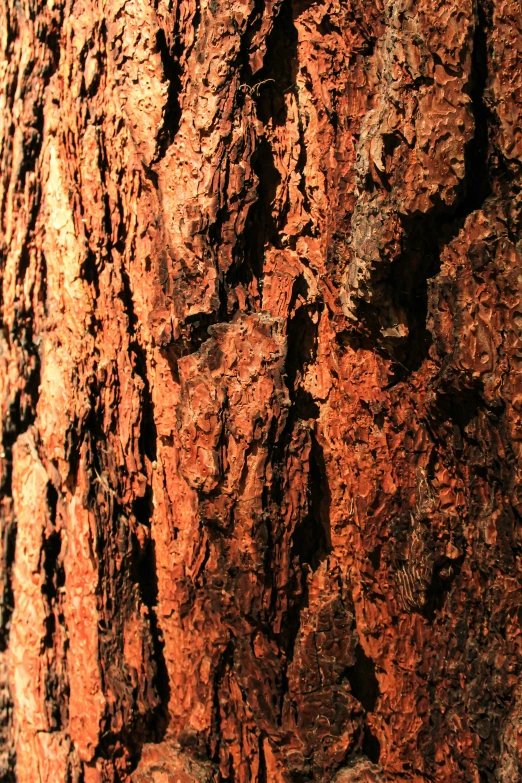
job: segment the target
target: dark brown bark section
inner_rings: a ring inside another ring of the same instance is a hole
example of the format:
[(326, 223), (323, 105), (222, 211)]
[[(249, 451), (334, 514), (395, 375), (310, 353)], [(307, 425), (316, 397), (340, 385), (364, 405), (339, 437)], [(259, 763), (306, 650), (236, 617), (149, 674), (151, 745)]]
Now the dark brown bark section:
[(512, 0), (350, 3), (273, 1), (46, 2), (2, 3), (0, 158), (1, 271), (0, 398), (2, 408), (1, 511), (0, 774), (4, 780), (89, 783), (160, 780), (253, 782), (515, 781), (521, 776), (520, 615), (520, 348), (521, 14)]

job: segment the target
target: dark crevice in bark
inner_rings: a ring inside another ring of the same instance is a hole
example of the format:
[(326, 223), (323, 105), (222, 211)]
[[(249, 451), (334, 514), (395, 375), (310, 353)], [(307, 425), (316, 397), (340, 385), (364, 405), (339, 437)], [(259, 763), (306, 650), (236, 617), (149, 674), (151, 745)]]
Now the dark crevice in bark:
[[(201, 7), (200, 0), (196, 0), (195, 5), (195, 10), (192, 21), (193, 33), (193, 39), (195, 43), (198, 40), (197, 37), (198, 30), (201, 22)], [(190, 48), (186, 50), (185, 55), (187, 57), (191, 50)]]
[[(145, 351), (136, 339), (130, 346), (136, 358), (135, 368), (138, 375), (143, 380), (142, 406), (141, 411), (142, 413), (139, 440), (140, 453), (146, 455), (151, 462), (155, 462), (157, 455), (157, 433), (154, 414), (152, 395), (147, 373)], [(148, 491), (152, 494), (152, 487), (148, 485)]]
[(258, 752), (259, 754), (259, 769), (258, 774), (257, 783), (271, 783), (268, 779), (268, 774), (264, 749), (264, 741), (265, 735), (262, 731), (259, 736)]
[(218, 309), (211, 313), (196, 313), (185, 318), (182, 329), (182, 333), (179, 339), (175, 340), (166, 348), (162, 349), (162, 353), (169, 363), (174, 378), (179, 384), (179, 370), (177, 364), (179, 358), (199, 351), (203, 345), (212, 335), (212, 327), (231, 320), (223, 308), (222, 300)]
[[(187, 62), (191, 53), (192, 47), (185, 49), (180, 30), (180, 13), (182, 6), (182, 2), (175, 3), (176, 13), (171, 33), (167, 35), (164, 29), (160, 29), (156, 35), (156, 45), (162, 61), (164, 75), (169, 84), (162, 126), (158, 134), (155, 154), (150, 166), (143, 164), (145, 172), (153, 184), (155, 189), (158, 190), (158, 178), (152, 167), (164, 158), (179, 130), (182, 114), (180, 99), (182, 91), (183, 61)], [(201, 19), (201, 10), (199, 2), (197, 2), (192, 21), (194, 41), (197, 42), (197, 33)]]
[[(29, 236), (27, 236), (26, 239), (27, 244), (24, 244), (20, 251), (17, 273), (19, 280), (23, 280), (25, 277), (30, 267), (31, 259), (28, 246)], [(35, 218), (37, 216), (31, 216)]]
[[(355, 650), (355, 662), (344, 669), (341, 675), (341, 681), (348, 681), (352, 695), (361, 705), (366, 715), (375, 711), (377, 701), (380, 695), (380, 690), (375, 671), (375, 662), (367, 656), (361, 645), (357, 644)], [(365, 716), (362, 730), (362, 736), (358, 750), (372, 762), (378, 764), (380, 757), (380, 742), (371, 730)]]
[[(34, 198), (28, 203), (29, 211), (27, 215), (26, 237), (22, 250), (19, 266), (18, 276), (21, 280), (26, 273), (29, 261), (28, 246), (37, 221), (41, 195), (38, 180), (35, 185), (27, 182), (27, 175), (36, 173), (43, 140), (44, 122), (44, 102), (46, 89), (58, 66), (60, 53), (59, 40), (62, 21), (61, 7), (57, 7), (48, 24), (39, 24), (40, 39), (47, 47), (48, 58), (27, 61), (24, 75), (18, 74), (23, 90), (20, 97), (26, 105), (26, 119), (32, 114), (31, 121), (24, 123), (23, 155), (19, 163), (16, 173), (17, 185), (16, 189), (19, 194), (34, 192)], [(34, 84), (41, 82), (37, 100), (29, 93)], [(0, 267), (2, 270), (6, 262), (0, 256)], [(14, 105), (15, 91), (10, 96)], [(2, 304), (2, 292), (0, 288), (0, 304)], [(19, 86), (15, 81), (13, 88)], [(3, 155), (7, 157), (5, 150)]]
[(17, 530), (16, 521), (12, 509), (6, 510), (2, 507), (0, 514), (1, 533), (3, 540), (3, 550), (5, 554), (2, 564), (3, 578), (3, 591), (0, 609), (0, 652), (5, 652), (8, 646), (10, 625), (11, 618), (14, 607), (14, 596), (12, 582), (12, 568), (14, 563), (16, 544), (16, 534)]
[(272, 203), (281, 178), (275, 166), (272, 149), (267, 140), (262, 138), (251, 157), (252, 168), (258, 179), (257, 191), (258, 197), (254, 204), (250, 207), (244, 230), (238, 240), (234, 253), (236, 259), (234, 264), (226, 274), (226, 286), (234, 288), (240, 284), (247, 292), (257, 287), (258, 296), (249, 295), (252, 300), (250, 304), (251, 309), (258, 309), (258, 298), (261, 292), (265, 254), (265, 246), (267, 242), (275, 246), (279, 244), (277, 228), (272, 213)]
[[(299, 140), (300, 146), (299, 157), (296, 166), (296, 171), (300, 173), (300, 178), (298, 188), (303, 197), (303, 208), (307, 215), (311, 216), (311, 206), (306, 186), (306, 182), (305, 171), (307, 163), (306, 141), (305, 136), (303, 119), (298, 103), (298, 120)], [(300, 236), (309, 236), (314, 234), (312, 227), (311, 217), (302, 228), (300, 232)], [(297, 242), (297, 237), (292, 237), (292, 245), (294, 249)]]
[[(342, 32), (338, 26), (331, 20), (329, 15), (325, 14), (322, 18), (320, 22), (317, 27), (318, 31), (324, 36), (333, 33), (338, 34), (342, 34)], [(348, 19), (350, 16), (348, 14)]]
[(134, 336), (129, 342), (130, 358), (136, 373), (143, 383), (141, 414), (141, 423), (139, 439), (140, 454), (147, 456), (151, 462), (155, 460), (157, 455), (157, 433), (154, 416), (152, 396), (147, 372), (146, 353), (136, 336), (139, 325), (139, 320), (136, 315), (134, 307), (133, 296), (129, 276), (123, 264), (121, 268), (123, 294), (122, 298), (129, 323), (129, 333)]
[[(148, 481), (143, 497), (135, 497), (131, 508), (139, 523), (145, 525), (149, 534), (143, 551), (133, 557), (132, 578), (139, 586), (141, 600), (148, 610), (148, 616), (152, 645), (152, 655), (155, 671), (151, 685), (157, 696), (157, 703), (146, 716), (144, 724), (141, 728), (142, 737), (128, 737), (129, 744), (139, 741), (137, 756), (141, 754), (141, 745), (146, 742), (161, 742), (166, 732), (169, 720), (168, 707), (170, 696), (170, 687), (164, 652), (164, 643), (156, 612), (158, 596), (157, 567), (154, 541), (150, 537), (150, 530), (153, 511), (153, 489)], [(151, 463), (157, 459), (157, 431), (155, 422), (152, 395), (147, 372), (146, 354), (137, 337), (129, 341), (130, 357), (135, 371), (142, 383), (140, 434), (138, 442), (140, 454), (147, 457)], [(138, 319), (135, 312), (130, 280), (126, 269), (121, 266), (123, 297), (131, 335), (137, 335)]]
[(142, 160), (141, 163), (146, 179), (149, 183), (148, 187), (149, 191), (155, 192), (159, 192), (159, 175), (152, 167), (148, 165)]
[(390, 279), (392, 283), (392, 296), (398, 306), (399, 311), (406, 313), (408, 332), (406, 341), (399, 340), (394, 344), (391, 339), (387, 354), (398, 361), (395, 367), (395, 380), (402, 380), (420, 367), (427, 357), (432, 340), (431, 335), (427, 328), (428, 300), (428, 279), (437, 274), (440, 268), (440, 254), (438, 248), (443, 227), (444, 219), (436, 208), (429, 213), (418, 217), (404, 218), (402, 222), (404, 233), (400, 257), (393, 262), (390, 272)]
[(454, 216), (457, 221), (457, 230), (460, 230), (459, 220), (463, 221), (473, 212), (481, 208), (492, 191), (489, 164), (489, 127), (491, 116), (484, 99), (484, 95), (488, 79), (488, 56), (487, 31), (490, 25), (489, 20), (491, 13), (487, 0), (476, 0), (475, 22), (469, 92), (471, 98), (475, 129), (473, 137), (465, 148), (465, 177), (463, 185), (463, 195), (457, 205)]
[(421, 613), (429, 623), (433, 623), (436, 616), (443, 608), (446, 597), (450, 590), (454, 582), (460, 573), (466, 555), (465, 554), (454, 560), (447, 557), (442, 557), (435, 563), (431, 580), (426, 590), (425, 599), (425, 603)]
[[(84, 244), (84, 257), (81, 263), (80, 267), (82, 278), (94, 288), (94, 298), (98, 299), (100, 294), (99, 277), (103, 267), (104, 260), (108, 255), (108, 240), (106, 239), (101, 256), (93, 251), (89, 246), (88, 241)], [(110, 201), (107, 187), (104, 183), (102, 195), (103, 211), (102, 227), (105, 237), (112, 237), (112, 222)], [(97, 146), (99, 158), (100, 173), (102, 177), (109, 176), (110, 168), (105, 144), (101, 143)], [(82, 219), (84, 214), (84, 208), (80, 194), (80, 186), (76, 183), (74, 194), (76, 201), (75, 215)], [(99, 326), (102, 322), (94, 317), (93, 322)], [(77, 227), (78, 233), (83, 233), (85, 229)]]
[[(47, 57), (33, 60), (27, 63), (26, 70), (21, 79), (21, 84), (23, 88), (22, 96), (23, 100), (28, 102), (32, 111), (31, 123), (26, 129), (24, 136), (24, 154), (18, 170), (19, 190), (23, 193), (26, 186), (26, 174), (35, 172), (43, 141), (44, 121), (44, 98), (46, 89), (59, 64), (60, 52), (60, 40), (62, 20), (61, 8), (56, 6), (54, 18), (50, 19), (48, 25), (39, 23), (40, 33), (40, 40), (44, 44)], [(38, 96), (40, 100), (35, 101), (31, 91), (35, 84), (41, 83)], [(38, 210), (38, 198), (33, 205), (34, 210)]]
[[(280, 709), (278, 721), (282, 726), (282, 712), (289, 687), (288, 676), (288, 666), (293, 660), (295, 648), (301, 625), (301, 617), (303, 610), (307, 608), (309, 600), (308, 585), (308, 575), (316, 571), (331, 551), (331, 540), (329, 506), (331, 500), (324, 462), (323, 452), (313, 432), (310, 432), (311, 446), (307, 492), (308, 500), (308, 508), (304, 517), (296, 527), (290, 543), (290, 560), (296, 562), (297, 566), (293, 573), (289, 588), (288, 607), (283, 623), (283, 629), (276, 637), (285, 654), (284, 665), (281, 675), (281, 684), (279, 698)], [(273, 495), (274, 504), (278, 505), (277, 495)], [(285, 441), (290, 442), (291, 434), (290, 430)], [(273, 602), (276, 598), (275, 588), (273, 594)], [(284, 475), (284, 469), (280, 472)]]
[[(40, 368), (39, 355), (34, 351), (35, 345), (30, 352), (23, 351), (26, 364), (22, 372), (25, 383), (24, 393), (18, 389), (16, 393), (14, 399), (9, 406), (9, 415), (5, 425), (3, 436), (3, 444), (6, 462), (5, 481), (5, 489), (11, 486), (12, 472), (12, 449), (18, 437), (27, 431), (34, 422), (36, 415), (36, 407), (38, 399), (38, 392), (40, 381)], [(5, 494), (11, 496), (10, 491)], [(33, 359), (31, 364), (31, 354)]]
[(263, 66), (255, 75), (255, 81), (249, 85), (254, 91), (258, 119), (265, 125), (271, 120), (275, 125), (284, 126), (288, 117), (284, 95), (295, 83), (297, 68), (297, 53), (298, 37), (293, 17), (292, 0), (283, 0), (277, 17), (274, 21), (273, 28), (266, 41), (266, 53), (264, 57)]
[[(181, 59), (183, 52), (183, 44), (179, 35), (174, 37), (174, 42), (170, 47), (167, 41), (164, 30), (160, 28), (156, 35), (156, 43), (162, 62), (164, 75), (169, 84), (162, 126), (157, 139), (156, 153), (152, 162), (154, 165), (165, 156), (167, 150), (172, 143), (179, 129), (182, 114), (179, 97), (181, 93), (181, 78), (182, 74)], [(176, 18), (174, 29), (179, 28), (179, 16), (181, 3), (176, 3)]]
[[(404, 223), (406, 237), (401, 258), (393, 266), (391, 278), (396, 279), (401, 289), (398, 299), (401, 305), (411, 318), (407, 350), (400, 359), (410, 373), (418, 369), (426, 359), (432, 342), (432, 337), (427, 328), (428, 300), (428, 279), (440, 271), (442, 251), (458, 234), (470, 214), (481, 208), (492, 191), (490, 178), (488, 156), (488, 126), (490, 117), (484, 99), (488, 73), (487, 66), (488, 61), (485, 5), (478, 1), (477, 6), (469, 90), (475, 126), (474, 135), (465, 148), (465, 176), (461, 186), (461, 194), (455, 206), (448, 215), (436, 208), (430, 213), (420, 219), (412, 218), (410, 224)], [(416, 258), (413, 268), (413, 277), (404, 259)]]
[[(220, 757), (221, 744), (223, 740), (221, 728), (221, 715), (220, 692), (225, 676), (232, 666), (235, 648), (234, 641), (230, 640), (221, 654), (213, 675), (213, 699), (211, 723), (211, 729), (209, 738), (207, 751), (208, 757), (214, 762), (219, 763)], [(220, 774), (220, 781), (223, 780)]]
[[(138, 763), (144, 743), (162, 741), (168, 723), (166, 706), (169, 698), (169, 686), (161, 636), (155, 612), (157, 600), (157, 584), (154, 544), (148, 536), (142, 547), (134, 540), (128, 518), (129, 510), (123, 507), (120, 498), (120, 479), (113, 466), (104, 425), (105, 418), (98, 386), (95, 382), (91, 389), (91, 405), (88, 419), (84, 424), (85, 431), (89, 433), (88, 463), (93, 469), (88, 502), (96, 520), (97, 536), (96, 562), (98, 571), (99, 609), (99, 650), (103, 690), (118, 695), (116, 703), (125, 716), (124, 724), (118, 732), (112, 729), (112, 711), (108, 710), (105, 716), (105, 725), (99, 744), (99, 753), (103, 758), (112, 759), (121, 743), (128, 749), (130, 762), (133, 767)], [(124, 659), (123, 648), (127, 618), (135, 612), (137, 595), (141, 605), (147, 607), (149, 638), (147, 681), (139, 703), (132, 687)], [(132, 511), (149, 532), (152, 509), (151, 493), (146, 491), (145, 496), (132, 502)], [(128, 315), (131, 323), (133, 318), (132, 308)]]
[[(119, 735), (108, 730), (101, 744), (109, 759), (119, 739), (129, 749), (134, 765), (138, 764), (143, 744), (150, 742), (160, 743), (165, 735), (169, 722), (168, 703), (170, 696), (170, 687), (164, 654), (164, 644), (156, 613), (158, 590), (155, 545), (149, 536), (141, 547), (130, 533), (126, 517), (115, 504), (111, 515), (114, 522), (111, 526), (102, 518), (99, 525), (107, 530), (114, 529), (110, 539), (100, 540), (99, 550), (105, 554), (99, 558), (99, 577), (101, 585), (112, 583), (112, 593), (103, 595), (105, 627), (102, 631), (100, 643), (101, 657), (106, 680), (106, 686), (128, 696), (130, 701), (122, 707), (128, 711), (128, 717)], [(124, 637), (124, 623), (128, 612), (134, 610), (133, 585), (137, 585), (141, 605), (147, 608), (148, 626), (150, 633), (149, 665), (147, 675), (149, 679), (145, 692), (149, 699), (143, 712), (138, 712), (136, 704), (128, 685), (120, 647)], [(125, 552), (125, 567), (116, 573), (111, 564), (116, 561)], [(120, 661), (115, 669), (115, 661)]]
[(375, 665), (372, 659), (367, 656), (359, 643), (355, 650), (355, 663), (344, 670), (343, 677), (349, 681), (352, 694), (361, 704), (365, 711), (370, 713), (374, 711), (377, 700), (380, 694), (378, 683), (375, 673)]
[(144, 741), (161, 742), (165, 735), (169, 724), (168, 706), (170, 698), (170, 686), (164, 651), (164, 642), (159, 625), (156, 612), (156, 607), (158, 599), (158, 588), (155, 543), (151, 538), (146, 541), (145, 550), (137, 563), (135, 576), (140, 587), (140, 593), (144, 604), (148, 609), (149, 622), (153, 648), (153, 658), (156, 669), (152, 684), (158, 696), (158, 703), (148, 718)]
[(498, 202), (502, 204), (501, 219), (505, 226), (510, 241), (516, 247), (519, 241), (522, 222), (522, 162), (514, 159), (507, 159), (495, 148), (491, 166), (491, 170), (495, 193), (498, 198)]
[[(315, 362), (317, 357), (318, 333), (318, 327), (320, 318), (324, 305), (319, 302), (307, 303), (308, 295), (308, 286), (303, 276), (299, 276), (294, 283), (289, 311), (296, 310), (288, 322), (287, 331), (287, 356), (285, 364), (286, 380), (292, 405), (290, 415), (302, 420), (317, 419), (319, 415), (319, 409), (311, 394), (302, 385), (307, 368)], [(296, 307), (299, 300), (300, 307)]]
[(16, 762), (13, 757), (9, 765), (9, 769), (5, 770), (2, 774), (2, 783), (17, 783), (17, 780), (14, 771), (16, 767)]
[[(219, 249), (223, 242), (222, 230), (227, 221), (230, 217), (230, 213), (227, 203), (227, 194), (229, 182), (229, 167), (227, 164), (225, 177), (222, 190), (225, 203), (217, 210), (214, 222), (209, 226), (208, 235), (210, 247), (216, 248), (216, 261), (218, 261)], [(219, 279), (219, 286), (220, 308), (226, 318), (226, 300), (224, 297), (225, 292), (222, 279)], [(219, 263), (215, 264), (219, 269)]]
[(320, 564), (331, 550), (331, 537), (329, 513), (329, 491), (325, 469), (323, 452), (312, 431), (308, 487), (307, 491), (309, 506), (308, 513), (296, 528), (292, 540), (292, 555), (297, 556), (301, 566), (309, 566), (312, 572), (316, 571)]
[(42, 593), (46, 598), (48, 606), (48, 614), (46, 620), (46, 630), (47, 634), (43, 644), (48, 647), (53, 647), (53, 638), (56, 627), (56, 618), (53, 611), (58, 597), (58, 589), (65, 584), (65, 573), (59, 562), (61, 550), (61, 536), (59, 531), (55, 529), (56, 519), (56, 511), (58, 496), (55, 488), (49, 483), (47, 489), (47, 504), (49, 511), (51, 532), (45, 534), (42, 543), (42, 549), (43, 571), (45, 579), (42, 589)]
[[(281, 215), (274, 216), (273, 204), (281, 177), (275, 165), (273, 151), (267, 138), (261, 137), (251, 157), (252, 169), (258, 180), (258, 198), (249, 211), (244, 230), (239, 238), (234, 251), (235, 259), (233, 266), (226, 275), (226, 286), (233, 288), (240, 285), (248, 292), (250, 309), (259, 309), (266, 244), (281, 247), (280, 232), (285, 220), (287, 207)], [(285, 91), (292, 86), (297, 58), (297, 34), (293, 21), (291, 0), (283, 0), (266, 43), (266, 50), (262, 68), (252, 75), (249, 59), (251, 43), (261, 24), (264, 2), (257, 0), (252, 14), (247, 34), (242, 37), (240, 55), (242, 84), (255, 103), (258, 117), (265, 125), (271, 119), (275, 124), (284, 125), (286, 121)]]
[[(91, 249), (87, 247), (85, 253), (85, 257), (81, 263), (80, 269), (83, 279), (93, 287), (95, 299), (98, 299), (100, 294), (99, 283), (99, 270), (97, 261), (97, 257)], [(105, 209), (108, 209), (107, 204)]]
[[(50, 532), (44, 532), (41, 555), (42, 559), (42, 568), (45, 582), (42, 586), (42, 592), (47, 604), (47, 614), (45, 623), (46, 633), (43, 643), (49, 650), (57, 646), (56, 629), (65, 627), (65, 618), (60, 608), (61, 600), (61, 593), (65, 584), (65, 572), (62, 560), (62, 540), (60, 531), (56, 529), (56, 517), (58, 494), (53, 485), (49, 483), (47, 489), (47, 505), (49, 509), (49, 516)], [(46, 681), (46, 710), (49, 723), (53, 730), (60, 730), (68, 723), (68, 706), (69, 688), (67, 678), (62, 672), (56, 670), (54, 663), (49, 666)], [(66, 656), (67, 643), (65, 639), (65, 648), (57, 651), (58, 656)]]
[[(460, 385), (441, 384), (433, 405), (424, 420), (433, 441), (437, 445), (439, 458), (444, 463), (468, 464), (471, 458), (476, 479), (485, 471), (483, 478), (488, 477), (488, 484), (504, 486), (509, 482), (509, 471), (516, 465), (517, 461), (507, 439), (503, 437), (503, 423), (504, 407), (488, 404), (485, 399), (481, 382), (476, 382), (467, 386), (461, 381)], [(492, 462), (488, 452), (488, 446), (494, 439), (496, 432), (503, 441), (503, 449), (504, 453), (502, 461)], [(489, 431), (489, 440), (483, 442), (485, 425)], [(458, 379), (453, 379), (453, 383), (458, 383)], [(472, 448), (472, 457), (468, 452)]]
[[(26, 175), (36, 173), (42, 146), (44, 125), (44, 101), (46, 89), (58, 66), (59, 58), (59, 34), (61, 23), (61, 9), (57, 8), (48, 25), (40, 24), (40, 38), (47, 46), (48, 57), (40, 61), (28, 61), (22, 84), (24, 92), (20, 96), (27, 106), (31, 122), (25, 129), (22, 158), (17, 171), (17, 192), (21, 194), (34, 191), (25, 229), (26, 234), (17, 271), (18, 279), (23, 282), (30, 264), (29, 250), (39, 211), (41, 195), (39, 185), (29, 186)], [(2, 443), (5, 463), (2, 491), (3, 497), (12, 497), (12, 448), (18, 437), (32, 425), (36, 416), (36, 406), (39, 395), (40, 373), (40, 361), (38, 347), (34, 341), (33, 321), (34, 313), (30, 310), (17, 312), (15, 332), (5, 335), (8, 342), (18, 343), (24, 359), (20, 374), (25, 381), (23, 394), (19, 388), (9, 407), (9, 414), (3, 425)], [(6, 650), (9, 638), (9, 627), (14, 601), (11, 579), (11, 571), (14, 561), (16, 545), (16, 522), (14, 519), (1, 528), (5, 543), (5, 561), (3, 565), (5, 576), (0, 635), (0, 650)], [(41, 88), (36, 101), (28, 93), (35, 82), (41, 81)], [(1, 257), (0, 268), (4, 267), (5, 259)], [(2, 292), (0, 288), (0, 304), (3, 304)], [(15, 91), (9, 96), (14, 103)]]
[[(156, 603), (155, 584), (147, 580), (156, 578), (153, 545), (149, 539), (140, 551), (132, 543), (127, 518), (117, 503), (104, 507), (98, 496), (98, 506), (95, 510), (98, 532), (98, 569), (100, 617), (98, 624), (100, 669), (103, 690), (116, 696), (115, 706), (105, 712), (98, 749), (98, 755), (109, 760), (124, 754), (123, 747), (128, 750), (128, 763), (133, 770), (141, 757), (143, 745), (148, 742), (161, 742), (168, 722), (165, 705), (169, 695), (162, 646), (154, 612), (149, 608)], [(126, 621), (136, 611), (136, 585), (141, 606), (147, 606), (148, 628), (150, 633), (143, 636), (146, 647), (146, 681), (141, 684), (142, 694), (137, 694), (126, 665), (123, 650)], [(120, 711), (124, 718), (123, 724), (116, 730), (112, 728), (115, 709)], [(116, 781), (127, 780), (127, 768)], [(114, 565), (123, 559), (123, 568)]]
[[(263, 21), (263, 15), (266, 5), (265, 0), (254, 0), (253, 7), (246, 24), (246, 29), (241, 38), (238, 61), (240, 68), (240, 76), (241, 84), (252, 87), (253, 77), (250, 62), (250, 55), (253, 39), (260, 29)], [(260, 81), (256, 75), (255, 82)]]
[[(82, 65), (85, 70), (87, 56), (90, 52), (96, 59), (96, 70), (92, 77), (92, 80), (88, 86), (84, 83), (82, 85), (85, 89), (83, 94), (90, 98), (95, 96), (101, 83), (102, 79), (106, 74), (106, 63), (100, 53), (107, 51), (107, 26), (105, 20), (100, 20), (96, 33), (93, 36), (86, 44), (82, 50), (81, 55)], [(86, 107), (87, 115), (87, 119), (90, 119), (90, 114), (88, 104)]]
[[(18, 324), (26, 324), (10, 336), (12, 342), (18, 342), (26, 363), (21, 369), (21, 375), (25, 383), (24, 391), (18, 388), (8, 410), (8, 415), (3, 425), (2, 442), (4, 466), (3, 482), (0, 491), (3, 497), (12, 499), (12, 451), (16, 440), (32, 426), (36, 417), (36, 407), (39, 395), (40, 375), (40, 360), (32, 329), (32, 320), (20, 313)], [(13, 515), (9, 522), (2, 518), (2, 535), (5, 539), (5, 560), (2, 566), (4, 570), (4, 588), (3, 592), (4, 604), (1, 610), (2, 624), (0, 628), (0, 652), (8, 648), (10, 623), (14, 605), (14, 597), (11, 580), (11, 575), (15, 557), (17, 530), (16, 520)]]
[[(461, 386), (456, 388), (442, 387), (436, 398), (436, 402), (431, 411), (430, 421), (436, 424), (436, 430), (432, 433), (437, 440), (437, 432), (444, 423), (448, 421), (458, 428), (461, 441), (465, 436), (465, 431), (468, 426), (477, 416), (485, 404), (480, 383), (475, 383), (469, 387)], [(447, 445), (446, 438), (443, 445)]]
[(272, 473), (272, 479), (271, 484), (265, 483), (262, 496), (263, 517), (265, 524), (267, 536), (263, 562), (266, 588), (270, 595), (270, 607), (264, 618), (266, 622), (264, 630), (268, 637), (277, 641), (276, 636), (272, 629), (271, 619), (276, 616), (276, 608), (278, 595), (276, 579), (277, 573), (277, 548), (280, 544), (279, 513), (283, 499), (284, 492), (282, 468), (288, 437), (286, 426), (280, 438), (277, 438), (278, 422), (274, 417), (267, 438), (267, 448), (270, 458)]
[(376, 736), (372, 733), (367, 723), (365, 723), (363, 734), (363, 739), (361, 748), (362, 754), (366, 756), (369, 760), (375, 764), (379, 764), (381, 749), (380, 743)]
[[(208, 232), (209, 246), (214, 249), (214, 260), (218, 273), (217, 291), (219, 303), (216, 311), (202, 321), (203, 330), (199, 330), (196, 325), (190, 332), (192, 342), (197, 341), (198, 349), (202, 342), (210, 336), (209, 326), (230, 321), (232, 316), (237, 312), (236, 301), (231, 308), (228, 295), (230, 287), (227, 283), (227, 273), (223, 273), (220, 268), (219, 257), (219, 250), (223, 243), (223, 227), (231, 217), (228, 202), (228, 194), (230, 175), (229, 159), (225, 157), (225, 175), (221, 190), (223, 202), (217, 211), (214, 222), (209, 227)], [(184, 323), (190, 323), (188, 318)]]
[[(309, 427), (307, 436), (310, 440), (310, 449), (307, 494), (307, 511), (296, 527), (291, 540), (291, 560), (296, 560), (299, 565), (293, 576), (288, 611), (280, 641), (285, 651), (288, 664), (292, 659), (301, 621), (301, 613), (308, 604), (308, 574), (315, 571), (331, 550), (331, 538), (329, 508), (331, 501), (323, 452), (313, 428), (308, 423), (318, 418), (319, 409), (309, 392), (303, 388), (302, 383), (308, 366), (316, 360), (317, 352), (319, 318), (323, 305), (318, 303), (300, 305), (288, 323), (287, 354), (285, 365), (286, 381), (291, 404), (282, 436), (273, 453), (275, 480), (272, 492), (272, 503), (277, 509), (283, 501), (284, 489), (281, 480), (286, 474), (286, 461), (296, 427)], [(300, 277), (294, 283), (289, 309), (292, 313), (299, 300), (307, 302), (308, 287), (304, 278)], [(285, 672), (283, 672), (282, 705), (288, 685)], [(273, 602), (277, 598), (273, 590)]]
[[(422, 365), (429, 355), (433, 337), (427, 328), (428, 302), (428, 281), (440, 271), (442, 252), (460, 232), (468, 216), (482, 207), (492, 191), (488, 152), (488, 131), (490, 116), (484, 100), (488, 74), (487, 30), (489, 12), (485, 3), (478, 3), (472, 53), (472, 63), (468, 90), (471, 98), (475, 129), (473, 137), (466, 145), (464, 153), (465, 174), (456, 203), (449, 208), (434, 196), (434, 206), (429, 212), (401, 217), (403, 236), (400, 255), (393, 261), (384, 280), (373, 283), (375, 304), (361, 301), (358, 306), (359, 316), (367, 333), (366, 339), (385, 358), (391, 358), (395, 364), (392, 384), (405, 380)], [(405, 313), (409, 335), (405, 338), (383, 338), (381, 331), (384, 322), (395, 321), (393, 313)], [(365, 341), (364, 335), (352, 341), (358, 344)]]

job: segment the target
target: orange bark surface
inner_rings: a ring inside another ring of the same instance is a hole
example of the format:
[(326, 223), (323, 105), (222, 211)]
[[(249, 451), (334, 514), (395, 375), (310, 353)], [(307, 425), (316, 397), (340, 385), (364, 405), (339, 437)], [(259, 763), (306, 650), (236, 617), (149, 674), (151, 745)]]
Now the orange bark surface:
[(522, 261), (522, 12), (516, 0), (83, 0), (1, 0), (0, 10), (0, 778), (7, 783), (512, 783), (522, 779), (521, 563)]

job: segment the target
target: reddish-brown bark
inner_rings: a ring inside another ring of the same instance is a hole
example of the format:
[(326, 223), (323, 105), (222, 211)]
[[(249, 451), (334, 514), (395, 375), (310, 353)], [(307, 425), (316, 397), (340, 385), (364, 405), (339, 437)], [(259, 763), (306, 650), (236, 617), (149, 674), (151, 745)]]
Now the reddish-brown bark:
[(0, 401), (2, 412), (0, 777), (21, 783), (202, 782), (475, 783), (522, 780), (521, 599), (521, 201), (522, 13), (516, 0), (347, 0), (118, 0), (3, 0), (1, 7), (0, 223), (1, 231)]

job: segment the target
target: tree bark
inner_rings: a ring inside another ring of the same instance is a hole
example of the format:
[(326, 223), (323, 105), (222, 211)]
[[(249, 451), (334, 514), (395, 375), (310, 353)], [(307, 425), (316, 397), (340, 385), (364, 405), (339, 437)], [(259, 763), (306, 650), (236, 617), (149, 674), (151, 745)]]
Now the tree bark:
[(22, 783), (291, 783), (514, 782), (522, 779), (521, 565), (522, 311), (521, 299), (522, 13), (516, 0), (71, 0), (2, 0), (0, 78), (0, 379), (1, 431), (0, 779)]

